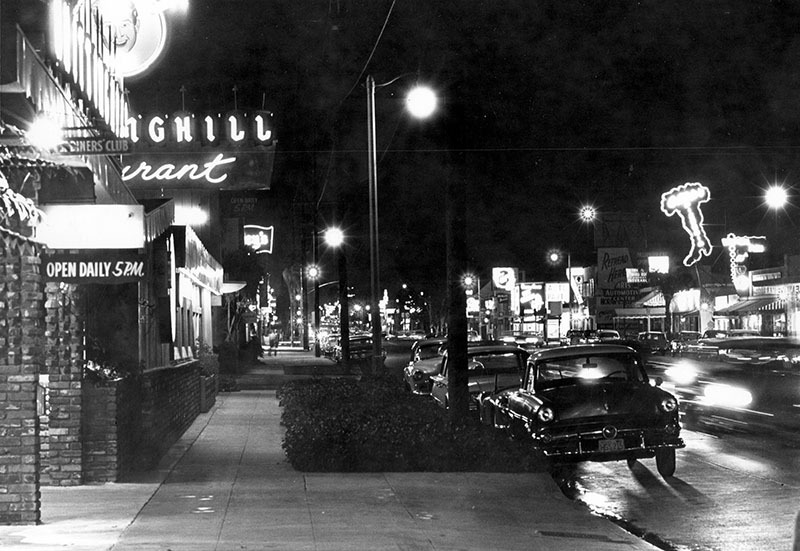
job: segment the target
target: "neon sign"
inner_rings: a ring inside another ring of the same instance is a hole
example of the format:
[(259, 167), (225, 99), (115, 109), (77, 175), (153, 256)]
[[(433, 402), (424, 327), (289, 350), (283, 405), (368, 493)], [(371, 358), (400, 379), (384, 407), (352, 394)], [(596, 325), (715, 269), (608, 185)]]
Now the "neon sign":
[(726, 237), (722, 239), (722, 245), (728, 248), (730, 261), (730, 265), (731, 279), (737, 292), (741, 295), (746, 294), (750, 286), (750, 282), (747, 276), (747, 268), (745, 263), (749, 257), (749, 253), (763, 253), (765, 250), (765, 244), (766, 238), (763, 236), (738, 236), (730, 232)]
[(685, 183), (672, 189), (661, 196), (661, 210), (665, 215), (670, 216), (677, 214), (681, 220), (683, 228), (690, 237), (690, 251), (683, 260), (683, 264), (688, 267), (701, 260), (703, 256), (709, 256), (712, 250), (712, 246), (703, 226), (704, 219), (700, 204), (710, 201), (710, 192), (707, 187), (699, 183)]
[(123, 181), (130, 181), (138, 178), (145, 182), (155, 181), (164, 182), (187, 179), (191, 181), (203, 180), (211, 184), (221, 184), (228, 178), (228, 174), (219, 170), (222, 166), (236, 162), (236, 157), (225, 157), (220, 153), (211, 160), (201, 165), (194, 163), (190, 163), (179, 166), (170, 163), (166, 163), (156, 167), (151, 165), (145, 161), (141, 161), (138, 166), (134, 167), (127, 165), (123, 167), (121, 176)]
[(244, 245), (252, 249), (258, 254), (272, 254), (274, 226), (267, 227), (256, 225), (244, 225)]
[(139, 152), (151, 146), (155, 148), (170, 145), (177, 145), (180, 149), (210, 147), (225, 145), (237, 147), (244, 146), (268, 146), (274, 142), (274, 133), (272, 127), (272, 113), (267, 111), (243, 112), (236, 111), (224, 114), (197, 114), (181, 112), (172, 115), (162, 114), (155, 114), (148, 117), (131, 117), (126, 120), (127, 136)]

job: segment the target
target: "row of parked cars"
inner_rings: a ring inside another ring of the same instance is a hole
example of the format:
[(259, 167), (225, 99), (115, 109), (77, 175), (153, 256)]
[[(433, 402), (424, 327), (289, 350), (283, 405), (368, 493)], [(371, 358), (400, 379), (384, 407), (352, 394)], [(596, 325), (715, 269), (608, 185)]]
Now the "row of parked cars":
[[(507, 432), (511, 437), (530, 439), (535, 451), (554, 463), (625, 460), (632, 467), (638, 459), (655, 458), (658, 472), (665, 477), (673, 476), (676, 467), (675, 450), (685, 446), (680, 434), (677, 398), (660, 387), (661, 378), (649, 378), (642, 356), (635, 350), (622, 344), (590, 343), (551, 348), (524, 348), (513, 343), (479, 341), (468, 343), (468, 385), (471, 410), (484, 424)], [(421, 395), (429, 395), (442, 409), (450, 406), (449, 372), (453, 368), (443, 339), (427, 339), (413, 343), (410, 361), (403, 371), (406, 390)]]

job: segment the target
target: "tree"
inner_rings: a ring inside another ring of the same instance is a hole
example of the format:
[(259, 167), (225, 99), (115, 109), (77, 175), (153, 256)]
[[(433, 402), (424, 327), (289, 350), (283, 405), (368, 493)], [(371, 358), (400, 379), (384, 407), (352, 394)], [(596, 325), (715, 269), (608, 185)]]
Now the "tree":
[(648, 282), (652, 287), (657, 289), (662, 293), (665, 303), (665, 323), (664, 328), (667, 333), (672, 333), (672, 318), (670, 308), (672, 299), (677, 292), (691, 288), (695, 282), (691, 272), (685, 267), (681, 266), (670, 273), (648, 273)]

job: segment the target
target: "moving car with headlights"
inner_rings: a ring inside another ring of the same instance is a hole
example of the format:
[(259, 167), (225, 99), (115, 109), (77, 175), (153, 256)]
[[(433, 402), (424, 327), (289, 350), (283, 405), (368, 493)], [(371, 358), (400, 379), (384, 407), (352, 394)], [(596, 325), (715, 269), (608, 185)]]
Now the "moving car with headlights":
[(655, 457), (658, 472), (665, 477), (673, 476), (676, 466), (675, 450), (685, 446), (680, 434), (677, 399), (659, 387), (660, 379), (651, 384), (640, 355), (632, 349), (623, 345), (591, 344), (556, 348), (537, 352), (529, 358), (521, 387), (481, 396), (480, 409), (482, 422), (510, 431), (512, 437), (531, 438), (536, 450), (554, 463), (624, 460), (631, 466), (639, 459)]
[(447, 343), (447, 339), (425, 339), (416, 341), (411, 348), (411, 356), (408, 363), (404, 368), (403, 373), (404, 388), (415, 394), (430, 394), (431, 386), (431, 376), (439, 373), (441, 369), (442, 359)]
[(781, 430), (795, 432), (800, 431), (800, 417), (797, 405), (800, 401), (800, 345), (787, 339), (762, 338), (750, 343), (731, 340), (722, 345), (715, 360), (682, 359), (669, 365), (659, 366), (653, 365), (652, 369), (663, 369), (664, 386), (671, 385), (681, 404), (682, 421), (686, 427), (694, 429), (763, 433)]
[[(470, 409), (477, 411), (476, 397), (483, 392), (495, 392), (504, 388), (519, 387), (521, 379), (529, 353), (521, 348), (508, 343), (499, 343), (495, 344), (477, 344), (468, 347), (468, 388), (470, 395)], [(432, 384), (431, 394), (436, 403), (445, 409), (449, 407), (449, 389), (448, 374), (452, 368), (452, 364), (446, 351), (442, 361), (442, 371), (431, 378)]]

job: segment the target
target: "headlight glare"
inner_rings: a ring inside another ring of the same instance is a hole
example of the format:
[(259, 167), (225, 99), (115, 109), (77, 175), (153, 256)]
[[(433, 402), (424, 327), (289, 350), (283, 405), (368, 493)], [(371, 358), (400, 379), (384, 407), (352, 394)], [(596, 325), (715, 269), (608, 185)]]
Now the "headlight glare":
[(544, 423), (548, 423), (553, 421), (555, 416), (554, 411), (550, 408), (546, 406), (541, 406), (537, 412), (537, 416), (540, 421)]
[(752, 401), (752, 394), (746, 389), (725, 384), (709, 384), (704, 391), (704, 398), (705, 402), (711, 405), (730, 407), (747, 407)]
[(674, 397), (669, 397), (662, 400), (660, 406), (663, 411), (668, 413), (672, 412), (676, 410), (678, 406), (677, 401)]
[(669, 368), (664, 372), (666, 376), (679, 385), (689, 385), (695, 382), (697, 374), (696, 369), (690, 364), (682, 362), (675, 365)]

